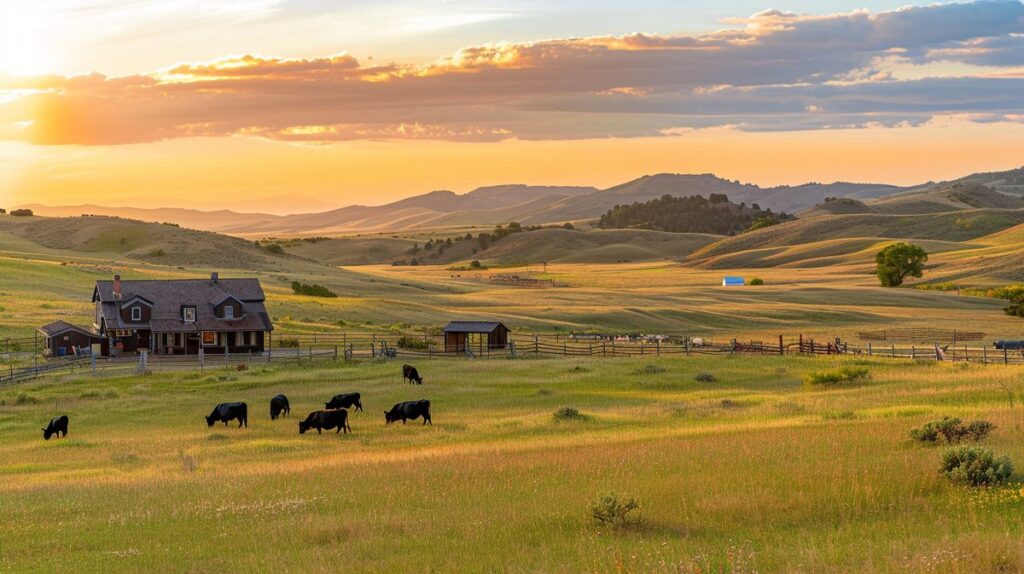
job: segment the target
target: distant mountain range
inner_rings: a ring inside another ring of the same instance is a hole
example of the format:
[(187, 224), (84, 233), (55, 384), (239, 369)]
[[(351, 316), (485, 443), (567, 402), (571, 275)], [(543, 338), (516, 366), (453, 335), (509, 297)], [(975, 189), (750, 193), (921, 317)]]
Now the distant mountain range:
[(106, 207), (91, 205), (53, 207), (41, 205), (25, 205), (40, 215), (52, 216), (105, 215), (155, 222), (173, 223), (195, 229), (248, 237), (335, 235), (356, 233), (421, 230), (465, 226), (489, 226), (513, 221), (533, 225), (595, 219), (616, 205), (647, 201), (667, 194), (675, 196), (725, 194), (735, 203), (757, 204), (762, 208), (794, 213), (823, 204), (826, 198), (846, 198), (865, 202), (902, 195), (921, 194), (949, 188), (958, 183), (985, 186), (1002, 194), (1020, 197), (1024, 192), (1024, 168), (1002, 172), (973, 174), (952, 182), (930, 183), (914, 187), (840, 182), (828, 184), (812, 183), (796, 186), (763, 187), (723, 179), (711, 174), (661, 174), (645, 176), (607, 189), (589, 187), (506, 185), (482, 187), (464, 194), (456, 194), (450, 191), (435, 191), (379, 206), (353, 206), (317, 213), (282, 215), (168, 208), (149, 209)]

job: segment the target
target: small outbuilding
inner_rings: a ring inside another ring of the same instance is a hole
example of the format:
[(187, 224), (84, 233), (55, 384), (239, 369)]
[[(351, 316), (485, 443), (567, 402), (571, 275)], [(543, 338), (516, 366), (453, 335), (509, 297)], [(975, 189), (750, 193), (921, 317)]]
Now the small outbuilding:
[(723, 287), (744, 286), (745, 284), (745, 280), (743, 277), (735, 276), (726, 276), (723, 278), (722, 285)]
[(73, 356), (90, 352), (93, 344), (101, 344), (101, 354), (106, 354), (105, 338), (88, 330), (60, 320), (41, 327), (37, 330), (44, 338), (45, 355), (56, 357)]
[(472, 321), (452, 321), (444, 329), (445, 352), (464, 352), (468, 349), (477, 351), (504, 349), (508, 344), (509, 329), (500, 322)]

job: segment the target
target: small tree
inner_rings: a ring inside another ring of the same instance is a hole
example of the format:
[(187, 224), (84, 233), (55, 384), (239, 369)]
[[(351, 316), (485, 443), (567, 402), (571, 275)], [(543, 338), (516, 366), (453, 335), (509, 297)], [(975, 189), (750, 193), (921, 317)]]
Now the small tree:
[(479, 269), (483, 266), (479, 260), (472, 260), (470, 264), (470, 268), (473, 269)]
[(917, 245), (899, 242), (888, 246), (876, 254), (876, 272), (882, 286), (889, 287), (901, 286), (905, 278), (909, 276), (920, 278), (922, 276), (924, 263), (928, 260), (928, 255), (923, 248)]

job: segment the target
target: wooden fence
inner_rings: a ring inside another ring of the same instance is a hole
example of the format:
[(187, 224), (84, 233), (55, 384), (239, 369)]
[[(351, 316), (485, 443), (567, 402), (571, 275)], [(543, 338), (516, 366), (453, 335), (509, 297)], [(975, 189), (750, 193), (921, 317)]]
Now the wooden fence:
[[(868, 343), (857, 345), (836, 341), (819, 342), (801, 337), (788, 340), (781, 336), (772, 341), (711, 341), (704, 338), (698, 346), (688, 337), (644, 338), (626, 341), (613, 338), (573, 338), (558, 334), (518, 334), (504, 348), (467, 349), (459, 352), (445, 352), (441, 336), (417, 334), (395, 335), (345, 333), (327, 334), (302, 334), (276, 335), (273, 349), (264, 353), (185, 355), (127, 355), (115, 358), (76, 357), (47, 359), (26, 367), (16, 368), (13, 363), (0, 370), (0, 385), (29, 380), (46, 375), (82, 372), (110, 375), (149, 371), (244, 370), (253, 365), (282, 364), (298, 365), (372, 359), (494, 358), (541, 357), (605, 357), (609, 358), (738, 355), (746, 356), (819, 355), (858, 356), (921, 361), (928, 360), (1009, 365), (1024, 365), (1024, 351), (948, 345), (905, 345)], [(289, 345), (283, 348), (275, 344), (283, 340)], [(399, 340), (412, 347), (398, 345)]]

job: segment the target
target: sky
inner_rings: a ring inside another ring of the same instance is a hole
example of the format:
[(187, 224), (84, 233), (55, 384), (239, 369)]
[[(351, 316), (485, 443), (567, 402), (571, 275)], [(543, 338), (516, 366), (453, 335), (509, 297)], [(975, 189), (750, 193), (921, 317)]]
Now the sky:
[(342, 0), (46, 0), (0, 0), (0, 206), (26, 204), (219, 208), (280, 213), (312, 211), (350, 204), (378, 204), (436, 189), (464, 192), (477, 186), (505, 183), (609, 186), (653, 172), (706, 173), (766, 185), (836, 180), (909, 184), (1024, 166), (1024, 2), (1013, 0), (908, 5), (904, 1), (766, 0), (669, 1), (551, 0), (380, 0), (371, 3)]

